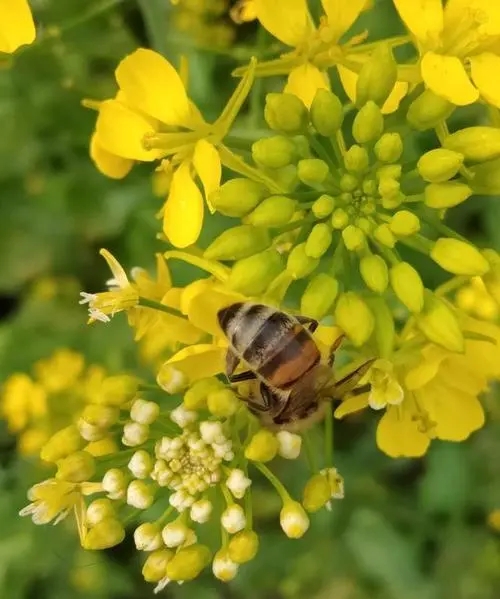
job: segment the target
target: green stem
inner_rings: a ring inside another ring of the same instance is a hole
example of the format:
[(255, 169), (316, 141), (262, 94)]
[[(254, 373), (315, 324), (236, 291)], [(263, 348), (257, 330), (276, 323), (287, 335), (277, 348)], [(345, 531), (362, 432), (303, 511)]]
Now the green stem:
[(310, 437), (306, 430), (302, 434), (307, 459), (311, 472), (314, 473), (318, 471), (314, 453), (312, 446)]
[(229, 274), (229, 269), (221, 264), (184, 251), (176, 250), (170, 250), (164, 253), (165, 259), (178, 259), (197, 267), (211, 274), (221, 282), (224, 283), (227, 281)]
[(289, 494), (284, 486), (281, 482), (264, 464), (257, 462), (253, 462), (253, 464), (270, 483), (275, 489), (284, 503), (290, 502), (291, 498)]
[(159, 527), (163, 527), (166, 523), (175, 509), (174, 506), (169, 506), (163, 513), (155, 522)]
[(457, 276), (447, 281), (435, 289), (434, 294), (442, 296), (446, 295), (449, 293), (458, 289), (468, 282), (471, 278), (467, 276)]
[[(252, 530), (253, 524), (253, 509), (251, 493), (250, 488), (248, 488), (244, 496), (244, 500), (246, 519), (246, 530)], [(243, 469), (246, 477), (248, 478), (248, 463), (246, 460)]]
[(168, 52), (167, 38), (166, 34), (168, 3), (163, 0), (137, 0), (138, 6), (142, 14), (152, 48), (162, 55), (166, 56)]
[(313, 134), (309, 133), (307, 136), (307, 138), (311, 147), (316, 153), (329, 167), (333, 176), (333, 172), (337, 170), (337, 168), (332, 159), (331, 155), (327, 152), (325, 148), (320, 141)]
[(331, 405), (328, 405), (326, 414), (325, 419), (325, 429), (324, 433), (325, 437), (324, 441), (325, 459), (325, 467), (329, 467), (333, 466), (334, 436), (333, 413)]
[(140, 296), (138, 304), (141, 306), (146, 307), (172, 315), (179, 317), (181, 316), (179, 312), (162, 304), (159, 302)]
[(242, 175), (258, 182), (260, 182), (267, 186), (272, 193), (286, 193), (286, 189), (283, 188), (270, 177), (268, 176), (259, 169), (252, 166), (247, 163), (239, 156), (233, 152), (226, 146), (220, 143), (217, 147), (222, 164), (231, 170)]

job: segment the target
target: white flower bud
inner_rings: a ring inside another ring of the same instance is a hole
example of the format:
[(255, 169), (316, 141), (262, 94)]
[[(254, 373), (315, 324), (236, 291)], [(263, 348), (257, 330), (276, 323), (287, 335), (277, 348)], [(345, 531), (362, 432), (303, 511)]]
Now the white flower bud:
[(186, 493), (185, 491), (179, 490), (170, 495), (169, 499), (169, 503), (180, 513), (191, 507), (195, 500), (192, 496)]
[(111, 518), (115, 517), (114, 507), (109, 498), (100, 498), (99, 499), (92, 501), (88, 506), (86, 510), (86, 522), (87, 526), (92, 527), (107, 518)]
[(127, 446), (132, 447), (140, 445), (144, 443), (148, 439), (149, 435), (149, 427), (146, 425), (138, 423), (134, 421), (129, 421), (124, 425), (123, 430), (122, 443)]
[(170, 413), (170, 419), (181, 428), (185, 428), (185, 427), (197, 420), (197, 413), (193, 411), (188, 410), (181, 404)]
[(208, 521), (211, 515), (213, 507), (211, 502), (206, 499), (200, 499), (194, 503), (191, 507), (190, 513), (190, 517), (193, 522), (204, 523)]
[(185, 373), (170, 364), (166, 363), (161, 366), (156, 379), (158, 385), (168, 393), (171, 394), (175, 394), (184, 390), (188, 384), (189, 380)]
[(200, 434), (204, 442), (208, 444), (219, 443), (224, 443), (226, 440), (225, 436), (224, 436), (221, 423), (217, 421), (205, 421), (201, 422), (199, 426)]
[(252, 482), (245, 474), (241, 469), (232, 469), (226, 481), (226, 485), (236, 499), (242, 499), (247, 489), (251, 484)]
[(127, 486), (127, 496), (126, 500), (127, 504), (138, 509), (142, 509), (143, 510), (148, 508), (152, 505), (154, 498), (153, 489), (146, 482), (139, 480), (134, 480)]
[(283, 507), (280, 513), (280, 524), (286, 535), (290, 538), (299, 538), (303, 536), (309, 527), (309, 519), (303, 507), (297, 501), (288, 501)]
[(155, 462), (152, 473), (150, 475), (153, 480), (155, 480), (160, 487), (167, 487), (173, 476), (173, 473), (170, 468), (168, 468), (167, 464), (164, 460), (160, 459)]
[(246, 525), (246, 519), (244, 511), (241, 505), (233, 504), (228, 506), (221, 516), (221, 523), (225, 530), (233, 535), (243, 529)]
[(147, 451), (143, 450), (137, 450), (133, 455), (130, 460), (128, 464), (128, 468), (135, 477), (141, 479), (147, 478), (151, 472), (153, 467), (153, 461), (151, 455)]
[(227, 552), (227, 550), (221, 549), (214, 557), (212, 564), (212, 570), (215, 577), (222, 581), (227, 582), (235, 578), (239, 569), (239, 565), (231, 560)]
[(189, 530), (187, 526), (181, 522), (177, 521), (173, 521), (165, 525), (161, 533), (162, 538), (165, 545), (170, 548), (178, 547), (184, 544), (186, 540), (187, 536)]
[(106, 472), (102, 480), (102, 486), (108, 495), (109, 498), (115, 500), (121, 499), (125, 496), (127, 480), (124, 472), (114, 467)]
[(162, 547), (162, 537), (158, 526), (154, 523), (147, 522), (140, 525), (134, 532), (134, 540), (136, 547), (139, 551), (153, 551)]
[(278, 440), (279, 445), (278, 452), (281, 457), (288, 459), (295, 459), (299, 456), (301, 449), (302, 439), (300, 435), (288, 432), (283, 430), (278, 432), (276, 436)]
[(108, 432), (106, 429), (99, 427), (88, 422), (80, 418), (77, 423), (77, 427), (81, 437), (85, 440), (89, 442), (97, 441), (102, 439), (107, 436)]
[(136, 399), (133, 403), (130, 410), (130, 416), (133, 421), (145, 425), (152, 424), (157, 418), (160, 412), (160, 408), (158, 404), (154, 402), (141, 399)]

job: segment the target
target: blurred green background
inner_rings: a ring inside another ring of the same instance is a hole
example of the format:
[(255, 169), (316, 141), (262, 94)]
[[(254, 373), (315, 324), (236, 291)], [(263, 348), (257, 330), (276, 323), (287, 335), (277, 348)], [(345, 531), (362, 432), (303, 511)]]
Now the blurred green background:
[[(29, 371), (37, 360), (49, 356), (56, 348), (67, 347), (84, 353), (88, 362), (104, 364), (111, 373), (131, 369), (137, 361), (136, 349), (123, 319), (117, 318), (107, 325), (87, 327), (85, 310), (77, 304), (79, 290), (101, 290), (108, 275), (97, 250), (105, 246), (127, 267), (152, 265), (155, 252), (165, 247), (156, 237), (159, 227), (154, 215), (163, 201), (153, 194), (151, 165), (140, 165), (123, 181), (108, 180), (97, 171), (88, 157), (88, 143), (96, 115), (80, 105), (82, 98), (103, 99), (115, 93), (113, 70), (121, 58), (139, 46), (153, 47), (177, 64), (182, 53), (190, 64), (190, 95), (208, 119), (217, 114), (234, 87), (230, 71), (255, 51), (257, 27), (252, 23), (237, 28), (228, 18), (226, 1), (192, 0), (187, 5), (209, 8), (209, 15), (173, 8), (167, 0), (77, 1), (33, 0), (32, 4), (42, 35), (38, 43), (21, 51), (0, 70), (0, 259), (0, 379), (4, 382), (13, 371)], [(346, 599), (497, 599), (500, 595), (500, 537), (488, 523), (489, 514), (500, 505), (500, 413), (497, 394), (487, 398), (488, 425), (464, 445), (434, 443), (428, 455), (422, 460), (392, 460), (376, 450), (374, 428), (377, 416), (368, 413), (337, 426), (335, 444), (337, 466), (346, 479), (346, 499), (313, 518), (310, 532), (301, 541), (289, 541), (279, 529), (276, 516), (281, 506), (269, 491), (257, 489), (256, 530), (262, 535), (260, 554), (228, 585), (216, 582), (209, 573), (192, 584), (169, 586), (163, 594), (170, 597), (295, 599), (304, 597)], [(61, 599), (70, 598), (136, 599), (152, 596), (152, 587), (142, 581), (139, 556), (130, 538), (117, 548), (99, 554), (81, 552), (69, 520), (57, 527), (35, 527), (29, 520), (17, 518), (17, 511), (26, 504), (26, 488), (41, 478), (39, 467), (17, 453), (15, 440), (0, 421), (0, 597), (11, 599)], [(500, 218), (498, 198), (481, 198), (451, 212), (453, 226), (478, 242), (500, 248)], [(372, 40), (403, 31), (389, 0), (380, 0), (375, 13), (363, 15), (360, 29), (369, 28)], [(275, 80), (260, 83), (239, 125), (243, 134), (250, 125), (261, 126), (262, 95), (280, 85)], [(300, 489), (306, 476), (296, 464), (280, 473), (292, 491)], [(207, 240), (224, 225), (216, 216), (208, 224)], [(424, 136), (419, 141), (424, 149), (432, 146), (434, 141)], [(437, 275), (431, 271), (423, 273), (430, 285)], [(190, 274), (179, 269), (174, 274), (180, 281)], [(462, 118), (474, 121), (479, 115), (462, 113)], [(261, 48), (273, 40), (260, 40)]]

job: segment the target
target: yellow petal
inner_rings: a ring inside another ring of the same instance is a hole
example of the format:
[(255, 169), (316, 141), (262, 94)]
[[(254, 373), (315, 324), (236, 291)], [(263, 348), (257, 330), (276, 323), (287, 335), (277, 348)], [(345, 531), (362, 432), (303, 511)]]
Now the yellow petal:
[(329, 30), (333, 32), (335, 42), (351, 27), (358, 17), (361, 12), (366, 8), (367, 0), (322, 0), (323, 9), (327, 15), (328, 19)]
[(146, 150), (142, 143), (145, 136), (154, 132), (154, 128), (150, 121), (132, 109), (115, 100), (107, 100), (101, 104), (96, 125), (96, 133), (98, 137), (100, 146), (109, 153), (125, 158), (142, 161), (153, 161), (161, 155), (158, 150)]
[(172, 65), (162, 56), (152, 50), (140, 48), (122, 60), (116, 70), (115, 75), (120, 88), (124, 93), (128, 103), (147, 114), (169, 125), (181, 125), (189, 127), (192, 121), (192, 112), (186, 91), (179, 75)]
[(287, 83), (284, 89), (285, 93), (293, 94), (300, 98), (307, 107), (310, 107), (318, 89), (330, 89), (328, 78), (326, 74), (310, 63), (306, 63), (295, 68), (290, 72)]
[(27, 0), (0, 0), (0, 52), (7, 53), (12, 53), (21, 46), (32, 43), (35, 39), (36, 35), (36, 30), (32, 14)]
[(104, 149), (99, 143), (97, 135), (94, 133), (91, 138), (90, 147), (90, 156), (99, 171), (103, 174), (114, 179), (122, 179), (128, 174), (134, 165), (134, 161), (123, 157), (112, 154)]
[[(400, 102), (406, 95), (408, 91), (409, 85), (407, 82), (397, 81), (389, 96), (381, 108), (382, 114), (389, 114), (395, 112), (399, 107)], [(358, 77), (358, 74), (340, 64), (338, 66), (338, 70), (342, 85), (351, 102), (356, 102), (356, 89)]]
[(169, 194), (164, 210), (163, 231), (174, 247), (184, 248), (195, 243), (199, 236), (202, 228), (204, 209), (202, 194), (192, 179), (189, 162), (183, 162), (175, 172), (173, 176)]
[(215, 191), (220, 187), (221, 173), (221, 163), (219, 155), (214, 145), (203, 139), (200, 139), (195, 146), (193, 158), (193, 165), (203, 185), (206, 202), (212, 214), (216, 211), (209, 201), (210, 194)]
[(307, 0), (254, 0), (254, 7), (257, 18), (265, 29), (266, 29), (275, 37), (289, 46), (296, 47), (313, 33), (314, 27), (307, 5)]
[(225, 358), (226, 352), (225, 348), (218, 347), (211, 344), (199, 344), (184, 348), (178, 352), (166, 362), (171, 364), (183, 372), (189, 379), (191, 383), (199, 379), (215, 375), (224, 372), (225, 366)]
[(124, 269), (116, 259), (110, 252), (103, 248), (99, 253), (105, 260), (112, 273), (113, 277), (113, 285), (121, 288), (125, 288), (130, 285), (129, 281)]
[(481, 95), (488, 103), (500, 109), (500, 84), (497, 76), (492, 76), (493, 73), (498, 73), (500, 69), (500, 57), (490, 52), (486, 52), (469, 58), (472, 80), (478, 89)]
[(376, 435), (377, 445), (383, 452), (392, 457), (419, 457), (425, 454), (430, 443), (429, 437), (418, 430), (416, 422), (412, 420), (410, 411), (404, 405), (398, 406), (392, 406), (388, 407), (378, 424)]
[(394, 0), (394, 4), (401, 18), (424, 50), (433, 49), (437, 47), (443, 30), (443, 13), (442, 0)]
[(425, 348), (422, 353), (422, 360), (415, 366), (409, 369), (405, 377), (405, 385), (409, 390), (413, 390), (421, 388), (437, 376), (442, 363), (450, 354), (450, 352), (433, 345)]
[(444, 12), (445, 31), (446, 35), (452, 39), (457, 39), (457, 31), (464, 32), (456, 42), (459, 45), (465, 35), (470, 32), (465, 33), (464, 25), (468, 24), (471, 31), (480, 27), (480, 39), (477, 40), (479, 44), (484, 41), (488, 44), (488, 36), (497, 36), (500, 32), (500, 5), (496, 2), (489, 0), (447, 0)]
[[(186, 319), (178, 316), (162, 313), (159, 317), (159, 321), (158, 326), (162, 328), (157, 331), (157, 334), (161, 334), (162, 338), (167, 342), (176, 342), (185, 345), (192, 345), (198, 343), (203, 335), (203, 331), (201, 331)], [(150, 333), (151, 336), (155, 334), (154, 328)]]
[(367, 392), (357, 395), (353, 395), (342, 401), (342, 402), (336, 409), (334, 413), (335, 418), (340, 419), (348, 415), (356, 412), (366, 408), (368, 404), (369, 393)]
[(460, 59), (454, 56), (446, 56), (437, 54), (433, 52), (427, 52), (422, 59), (421, 64), (421, 71), (424, 82), (433, 92), (458, 106), (471, 104), (479, 99), (479, 92), (472, 84)]

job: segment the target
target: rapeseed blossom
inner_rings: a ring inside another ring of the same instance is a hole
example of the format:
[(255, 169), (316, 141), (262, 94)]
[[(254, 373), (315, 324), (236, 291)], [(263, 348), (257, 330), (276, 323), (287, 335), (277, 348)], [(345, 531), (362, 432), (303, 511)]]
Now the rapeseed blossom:
[(0, 3), (0, 52), (11, 54), (17, 50), (21, 46), (33, 43), (36, 36), (36, 30), (35, 25), (28, 0), (3, 0)]

